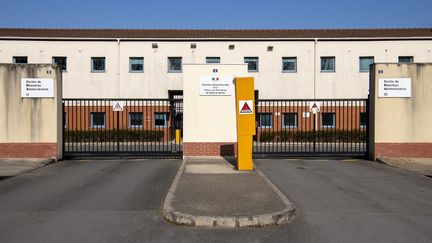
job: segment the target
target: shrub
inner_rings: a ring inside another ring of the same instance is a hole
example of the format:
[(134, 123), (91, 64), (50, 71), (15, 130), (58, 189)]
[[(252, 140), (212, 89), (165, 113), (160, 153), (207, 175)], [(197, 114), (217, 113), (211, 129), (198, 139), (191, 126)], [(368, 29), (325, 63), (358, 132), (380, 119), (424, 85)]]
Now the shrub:
[(164, 136), (164, 131), (158, 130), (127, 130), (123, 129), (118, 131), (116, 130), (74, 130), (76, 131), (66, 130), (64, 136), (65, 142), (113, 142), (118, 141), (122, 142), (147, 141), (159, 141), (163, 140)]
[(317, 142), (366, 142), (366, 131), (364, 130), (354, 129), (356, 130), (329, 130), (307, 131), (294, 131), (290, 130), (270, 131), (265, 131), (261, 132), (260, 138), (260, 142), (313, 142), (315, 138)]

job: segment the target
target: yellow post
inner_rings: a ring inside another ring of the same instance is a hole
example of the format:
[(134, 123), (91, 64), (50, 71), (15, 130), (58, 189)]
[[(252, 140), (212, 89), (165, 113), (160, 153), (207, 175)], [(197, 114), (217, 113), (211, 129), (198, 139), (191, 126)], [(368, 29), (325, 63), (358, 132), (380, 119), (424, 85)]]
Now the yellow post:
[(181, 135), (181, 130), (180, 129), (176, 129), (175, 132), (176, 132), (175, 135), (175, 141), (176, 143), (180, 143)]
[(241, 78), (236, 78), (235, 84), (236, 92), (236, 103), (237, 130), (237, 170), (253, 170), (252, 151), (252, 136), (255, 135), (255, 112), (254, 89), (254, 81), (253, 77), (245, 77)]

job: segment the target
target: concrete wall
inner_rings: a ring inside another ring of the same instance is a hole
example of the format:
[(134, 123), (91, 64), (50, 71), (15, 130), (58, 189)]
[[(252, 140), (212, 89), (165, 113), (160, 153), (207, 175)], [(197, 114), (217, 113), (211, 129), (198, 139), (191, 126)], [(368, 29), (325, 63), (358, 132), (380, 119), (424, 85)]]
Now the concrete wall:
[[(168, 73), (167, 56), (182, 56), (183, 63), (204, 64), (206, 56), (220, 56), (222, 64), (240, 64), (244, 62), (244, 57), (251, 56), (259, 57), (259, 71), (247, 73), (255, 79), (255, 86), (259, 93), (259, 97), (268, 99), (340, 98), (366, 98), (368, 93), (368, 72), (359, 72), (359, 56), (375, 56), (375, 62), (398, 62), (398, 56), (414, 56), (414, 62), (432, 62), (432, 40), (361, 40), (357, 41), (335, 40), (319, 40), (315, 44), (314, 40), (290, 41), (257, 41), (251, 40), (241, 41), (122, 41), (118, 42), (105, 40), (89, 41), (72, 40), (68, 41), (30, 40), (0, 40), (0, 62), (11, 63), (13, 56), (28, 56), (29, 63), (52, 63), (52, 56), (66, 56), (68, 60), (68, 70), (63, 73), (65, 98), (168, 98), (168, 90), (182, 90), (184, 73)], [(324, 73), (320, 71), (320, 56), (336, 56), (336, 72)], [(106, 56), (106, 73), (91, 73), (90, 57)], [(129, 57), (144, 57), (144, 73), (129, 73)], [(287, 73), (282, 72), (282, 57), (297, 57), (297, 72)], [(158, 43), (158, 49), (152, 48), (152, 43)], [(235, 50), (229, 50), (228, 45), (235, 45)], [(191, 49), (191, 43), (196, 43), (196, 49)], [(273, 51), (267, 51), (267, 46), (273, 46)]]
[[(203, 76), (211, 76), (220, 77), (222, 76), (241, 77), (247, 76), (247, 64), (231, 65), (208, 65), (204, 64), (200, 65), (184, 65), (184, 89), (183, 132), (184, 156), (205, 155), (205, 156), (220, 155), (234, 155), (235, 148), (234, 145), (237, 141), (236, 118), (236, 108), (234, 80), (232, 80), (233, 84), (232, 96), (200, 96), (200, 78)], [(218, 73), (213, 73), (214, 68), (218, 70)]]
[[(61, 72), (57, 65), (47, 64), (38, 65), (4, 64), (0, 64), (0, 157), (54, 157), (61, 160), (62, 154), (62, 108), (61, 104), (62, 90), (62, 79)], [(54, 98), (21, 98), (21, 78), (54, 78)]]
[[(370, 144), (370, 156), (374, 159), (382, 157), (432, 157), (432, 133), (430, 126), (432, 119), (432, 113), (430, 110), (432, 106), (432, 63), (423, 64), (376, 64), (371, 71), (370, 116), (370, 137), (372, 142)], [(380, 78), (411, 78), (411, 98), (400, 98), (378, 97), (378, 86)]]

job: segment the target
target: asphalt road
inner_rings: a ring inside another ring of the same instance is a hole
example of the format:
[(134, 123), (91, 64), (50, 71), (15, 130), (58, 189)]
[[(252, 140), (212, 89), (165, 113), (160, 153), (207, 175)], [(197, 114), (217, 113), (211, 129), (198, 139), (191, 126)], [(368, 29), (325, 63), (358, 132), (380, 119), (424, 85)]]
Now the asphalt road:
[(257, 165), (294, 203), (298, 210), (298, 218), (290, 224), (274, 227), (235, 229), (199, 229), (169, 224), (161, 217), (161, 207), (165, 196), (180, 165), (181, 160), (117, 160), (105, 161), (72, 161), (56, 163), (22, 175), (0, 181), (0, 242), (265, 242), (429, 242), (432, 237), (432, 179), (367, 161), (275, 160), (256, 160)]

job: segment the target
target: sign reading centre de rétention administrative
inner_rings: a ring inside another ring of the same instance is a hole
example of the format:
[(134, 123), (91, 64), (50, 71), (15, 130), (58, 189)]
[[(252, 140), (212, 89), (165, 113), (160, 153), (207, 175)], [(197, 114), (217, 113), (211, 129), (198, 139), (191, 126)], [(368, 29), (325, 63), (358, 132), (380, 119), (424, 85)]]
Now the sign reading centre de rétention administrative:
[(21, 97), (24, 98), (50, 98), (54, 97), (54, 80), (51, 78), (22, 78), (21, 81)]
[(200, 96), (232, 96), (233, 94), (233, 77), (231, 76), (201, 76), (200, 79)]
[(378, 97), (411, 97), (411, 78), (379, 78), (379, 92)]

